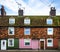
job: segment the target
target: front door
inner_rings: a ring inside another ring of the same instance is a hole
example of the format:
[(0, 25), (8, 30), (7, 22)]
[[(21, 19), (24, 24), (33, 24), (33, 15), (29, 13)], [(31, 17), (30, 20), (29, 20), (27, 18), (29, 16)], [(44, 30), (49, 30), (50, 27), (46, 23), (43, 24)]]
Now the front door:
[(44, 41), (40, 41), (40, 49), (44, 49)]
[(44, 49), (45, 51), (45, 39), (40, 39), (40, 49)]
[(1, 50), (6, 50), (6, 40), (1, 40)]

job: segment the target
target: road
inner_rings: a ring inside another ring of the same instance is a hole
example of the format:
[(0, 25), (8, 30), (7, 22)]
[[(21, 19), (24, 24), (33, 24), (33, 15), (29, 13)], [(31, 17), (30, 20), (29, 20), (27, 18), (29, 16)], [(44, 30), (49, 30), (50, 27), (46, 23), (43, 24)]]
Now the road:
[(3, 51), (5, 50), (0, 50), (0, 52), (60, 52), (60, 50), (7, 50)]

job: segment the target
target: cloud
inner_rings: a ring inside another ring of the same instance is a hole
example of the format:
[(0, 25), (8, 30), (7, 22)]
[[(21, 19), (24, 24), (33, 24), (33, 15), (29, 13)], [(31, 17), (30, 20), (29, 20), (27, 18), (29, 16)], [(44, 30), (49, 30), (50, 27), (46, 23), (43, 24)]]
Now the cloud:
[[(24, 15), (49, 15), (50, 6), (49, 8), (49, 6), (51, 2), (50, 1), (52, 0), (44, 0), (46, 1), (40, 0), (29, 0), (26, 2), (23, 0), (16, 0), (17, 2), (21, 4), (22, 6), (19, 7), (22, 8), (24, 11)], [(12, 11), (15, 12), (10, 14), (15, 15), (13, 14), (17, 15), (18, 13), (18, 6), (16, 2), (15, 1), (15, 0), (4, 0), (0, 0), (0, 4), (2, 4), (11, 10), (12, 13)], [(56, 4), (51, 4), (53, 6)], [(59, 12), (56, 13), (59, 14)], [(9, 12), (8, 14), (10, 15)], [(24, 8), (25, 8), (25, 9), (24, 10)]]
[(18, 10), (15, 8), (19, 8), (18, 7), (14, 0), (1, 0), (0, 4), (1, 4), (5, 6), (13, 11), (14, 11)]

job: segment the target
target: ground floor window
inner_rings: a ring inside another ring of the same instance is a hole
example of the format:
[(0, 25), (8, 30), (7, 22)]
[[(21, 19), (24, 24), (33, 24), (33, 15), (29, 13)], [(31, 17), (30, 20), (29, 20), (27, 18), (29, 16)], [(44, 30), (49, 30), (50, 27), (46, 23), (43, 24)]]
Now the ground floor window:
[(24, 44), (25, 46), (29, 46), (30, 44), (30, 39), (24, 39)]
[(47, 41), (47, 47), (53, 47), (53, 39), (52, 38), (48, 38)]
[(10, 47), (14, 47), (14, 39), (8, 39), (8, 46)]

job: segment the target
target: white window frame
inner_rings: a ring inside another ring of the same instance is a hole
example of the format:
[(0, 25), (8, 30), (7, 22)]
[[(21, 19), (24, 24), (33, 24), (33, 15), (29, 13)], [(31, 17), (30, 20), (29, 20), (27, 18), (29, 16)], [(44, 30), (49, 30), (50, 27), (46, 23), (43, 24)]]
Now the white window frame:
[(53, 19), (47, 19), (47, 21), (46, 21), (48, 25), (49, 25), (53, 24)]
[(9, 18), (9, 24), (15, 24), (15, 18)]
[(30, 19), (29, 18), (25, 18), (24, 20), (24, 24), (25, 24), (29, 25), (30, 23)]
[[(12, 38), (8, 39), (8, 48), (9, 47), (14, 47), (14, 40), (15, 39)], [(9, 41), (12, 40), (12, 44), (11, 46)]]
[[(24, 28), (24, 35), (30, 35), (30, 28)], [(28, 34), (26, 33), (28, 30), (29, 33)]]
[(53, 35), (53, 28), (47, 28), (47, 35)]
[(29, 42), (30, 44), (31, 40), (29, 39), (24, 39), (24, 46), (31, 46), (29, 45), (25, 45), (26, 42)]
[[(14, 31), (14, 27), (8, 27), (8, 36), (9, 35), (14, 35)], [(9, 33), (10, 32), (10, 28), (13, 32), (12, 34)]]
[[(53, 47), (53, 40), (52, 38), (48, 38), (47, 41), (47, 47)], [(48, 40), (51, 40), (52, 42), (49, 43)]]

